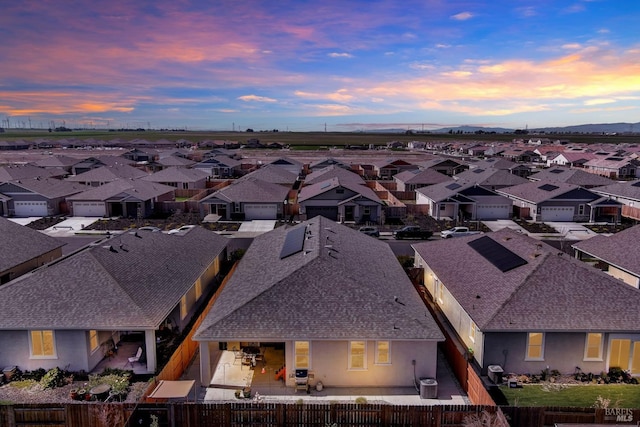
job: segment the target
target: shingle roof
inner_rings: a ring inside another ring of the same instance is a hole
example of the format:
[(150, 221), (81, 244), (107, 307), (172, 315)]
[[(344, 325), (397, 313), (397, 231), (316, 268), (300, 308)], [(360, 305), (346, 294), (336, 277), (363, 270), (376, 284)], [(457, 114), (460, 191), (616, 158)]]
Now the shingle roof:
[(407, 170), (394, 175), (394, 180), (407, 184), (430, 185), (436, 184), (448, 181), (452, 181), (450, 177), (433, 169), (428, 168), (426, 169)]
[(173, 166), (145, 176), (141, 179), (145, 181), (160, 183), (167, 182), (178, 182), (183, 183), (196, 182), (204, 180), (209, 176), (208, 173), (198, 169), (189, 169), (182, 167), (177, 167)]
[(626, 198), (640, 201), (640, 179), (635, 181), (629, 181), (621, 182), (605, 186), (593, 188), (592, 190), (593, 192), (607, 196), (618, 196)]
[[(257, 237), (244, 255), (237, 268), (196, 334), (196, 340), (218, 340), (239, 339), (243, 340), (324, 339), (355, 339), (443, 340), (442, 334), (387, 244), (322, 217), (315, 218), (292, 227), (281, 227)], [(306, 237), (301, 251), (284, 258), (279, 257), (288, 233), (302, 227)]]
[(517, 185), (529, 182), (528, 180), (512, 173), (505, 169), (489, 168), (485, 169), (481, 168), (474, 168), (456, 175), (456, 178), (476, 183), (490, 188), (494, 186), (504, 187)]
[(251, 177), (267, 182), (284, 185), (293, 185), (298, 178), (297, 174), (291, 172), (284, 168), (274, 165), (268, 164), (252, 172), (246, 176)]
[(78, 253), (30, 273), (0, 287), (0, 297), (5, 301), (11, 301), (10, 307), (4, 307), (0, 322), (0, 329), (52, 328), (57, 329), (127, 329), (156, 328), (178, 303), (212, 261), (225, 249), (228, 239), (198, 226), (182, 235), (170, 235), (163, 233), (139, 232), (138, 237), (131, 233), (114, 236)]
[(586, 253), (603, 260), (610, 264), (631, 272), (636, 275), (640, 275), (640, 253), (637, 249), (638, 242), (640, 242), (640, 224), (609, 236), (600, 235), (575, 243), (572, 247)]
[(269, 203), (282, 203), (287, 198), (289, 190), (287, 187), (246, 176), (240, 179), (234, 181), (229, 185), (211, 194), (200, 201), (201, 203), (205, 203), (209, 200), (216, 199), (228, 202), (246, 202)]
[(335, 165), (331, 165), (321, 169), (314, 171), (306, 176), (304, 181), (305, 185), (309, 185), (327, 180), (331, 178), (337, 178), (342, 182), (351, 182), (355, 184), (365, 184), (364, 179), (356, 173)]
[(601, 186), (611, 184), (614, 182), (613, 181), (605, 177), (580, 170), (563, 167), (553, 167), (538, 172), (530, 176), (529, 179), (532, 180), (550, 182), (564, 182), (570, 184), (586, 187)]
[(122, 163), (111, 166), (102, 166), (77, 175), (67, 177), (65, 180), (72, 182), (109, 182), (124, 178), (130, 178), (137, 179), (148, 175), (148, 173), (134, 167)]
[(382, 202), (375, 192), (366, 185), (355, 182), (350, 179), (346, 180), (342, 180), (337, 177), (333, 177), (313, 184), (302, 187), (298, 196), (298, 201), (302, 202), (315, 197), (319, 195), (332, 190), (337, 187), (343, 187), (352, 191), (357, 194), (370, 200), (382, 204)]
[[(38, 194), (50, 199), (59, 198), (79, 193), (85, 190), (86, 186), (79, 184), (73, 183), (51, 178), (36, 178), (34, 179), (23, 179), (11, 181), (10, 183), (25, 189), (33, 193)], [(5, 194), (9, 191), (5, 190)]]
[[(565, 330), (570, 331), (600, 330), (607, 331), (636, 331), (640, 320), (640, 312), (635, 308), (640, 302), (640, 291), (566, 254), (560, 255), (556, 249), (507, 228), (489, 235), (462, 237), (412, 245), (416, 252), (434, 272), (441, 282), (483, 331)], [(487, 236), (526, 260), (526, 264), (503, 273), (471, 247), (467, 242)]]
[(176, 188), (161, 184), (143, 181), (139, 179), (134, 180), (130, 179), (120, 179), (80, 193), (67, 198), (70, 201), (85, 201), (89, 200), (100, 201), (104, 201), (110, 198), (117, 197), (125, 198), (129, 197), (133, 199), (144, 201), (175, 191)]
[(53, 250), (61, 247), (65, 244), (56, 239), (32, 229), (15, 223), (0, 216), (0, 272), (2, 272), (26, 262)]
[(57, 175), (56, 171), (42, 168), (32, 165), (27, 164), (25, 165), (20, 165), (0, 166), (0, 183), (2, 182), (40, 177), (44, 178)]
[[(513, 198), (513, 197), (535, 203), (539, 203), (547, 200), (552, 199), (576, 189), (580, 188), (579, 186), (560, 182), (554, 182), (552, 185), (545, 181), (541, 181), (537, 182), (530, 182), (497, 190), (496, 191), (509, 197)], [(596, 199), (595, 194), (592, 199)]]

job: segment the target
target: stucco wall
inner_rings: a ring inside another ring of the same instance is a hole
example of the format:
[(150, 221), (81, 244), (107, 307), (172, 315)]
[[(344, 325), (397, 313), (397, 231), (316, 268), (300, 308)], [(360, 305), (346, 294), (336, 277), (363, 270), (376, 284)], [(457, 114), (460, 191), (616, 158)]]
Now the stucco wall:
[[(391, 364), (379, 365), (375, 364), (375, 357), (376, 341), (367, 341), (367, 353), (366, 370), (349, 370), (348, 361), (349, 341), (311, 341), (311, 365), (309, 371), (314, 374), (316, 382), (320, 381), (325, 385), (333, 387), (352, 387), (356, 386), (369, 387), (412, 386), (414, 377), (414, 366), (411, 361), (416, 360), (415, 369), (415, 378), (428, 377), (435, 378), (437, 363), (437, 342), (411, 341), (391, 341)], [(294, 367), (287, 371), (291, 374), (295, 373), (294, 353), (294, 342), (286, 342), (285, 351), (286, 366)], [(294, 386), (294, 378), (289, 378), (287, 382), (288, 386)]]
[(621, 280), (630, 285), (638, 289), (640, 285), (640, 278), (609, 264), (607, 273), (616, 278)]

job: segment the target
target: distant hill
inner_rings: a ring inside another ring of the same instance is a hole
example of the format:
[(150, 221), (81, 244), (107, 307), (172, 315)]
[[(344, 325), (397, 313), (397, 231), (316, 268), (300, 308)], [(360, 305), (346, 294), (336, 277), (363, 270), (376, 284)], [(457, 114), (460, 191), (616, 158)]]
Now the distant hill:
[[(558, 134), (580, 133), (585, 134), (599, 133), (606, 134), (617, 134), (640, 133), (640, 123), (624, 123), (587, 124), (561, 127), (554, 127), (532, 128), (527, 130), (529, 134), (539, 133)], [(493, 132), (498, 133), (515, 133), (517, 129), (512, 129), (496, 127), (466, 126), (457, 126), (459, 127), (443, 128), (431, 130), (428, 133), (471, 133), (480, 132), (489, 133)], [(415, 130), (412, 130), (417, 133), (421, 133)]]

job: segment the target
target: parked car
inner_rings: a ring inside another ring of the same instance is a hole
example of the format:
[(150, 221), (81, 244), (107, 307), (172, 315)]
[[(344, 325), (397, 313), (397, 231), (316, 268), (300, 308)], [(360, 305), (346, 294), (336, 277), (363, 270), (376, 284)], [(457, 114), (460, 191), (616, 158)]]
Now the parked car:
[(195, 225), (186, 225), (181, 227), (180, 227), (169, 231), (168, 234), (177, 234), (183, 232), (185, 232), (195, 227)]
[(370, 236), (375, 237), (379, 237), (380, 235), (379, 231), (377, 227), (369, 226), (364, 226), (359, 228), (359, 231)]
[(433, 235), (433, 231), (421, 229), (419, 226), (406, 226), (396, 231), (395, 230), (394, 235), (396, 239), (427, 239)]
[(454, 227), (447, 230), (443, 230), (441, 233), (441, 238), (448, 238), (459, 237), (478, 234), (483, 234), (479, 231), (470, 231), (468, 227)]
[(155, 232), (159, 232), (162, 230), (158, 227), (152, 226), (144, 226), (139, 228), (136, 230), (145, 231)]

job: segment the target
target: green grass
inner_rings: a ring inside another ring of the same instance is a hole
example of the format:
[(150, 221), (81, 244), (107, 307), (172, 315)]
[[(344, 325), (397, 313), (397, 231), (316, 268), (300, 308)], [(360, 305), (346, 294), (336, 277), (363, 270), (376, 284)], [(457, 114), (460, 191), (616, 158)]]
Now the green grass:
[(600, 397), (611, 400), (609, 407), (634, 408), (640, 408), (640, 385), (615, 384), (567, 385), (547, 388), (543, 385), (534, 385), (525, 385), (521, 388), (514, 388), (500, 387), (510, 406), (551, 407), (593, 407), (599, 395)]

